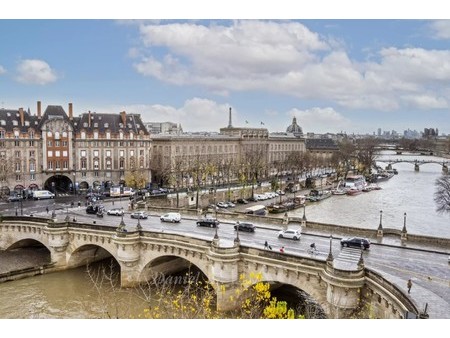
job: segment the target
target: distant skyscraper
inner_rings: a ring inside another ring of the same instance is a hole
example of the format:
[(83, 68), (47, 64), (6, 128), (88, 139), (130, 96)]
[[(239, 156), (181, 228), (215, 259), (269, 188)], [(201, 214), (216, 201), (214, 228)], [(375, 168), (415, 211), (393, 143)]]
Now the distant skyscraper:
[(378, 128), (378, 132), (377, 130), (378, 136), (381, 136), (382, 132), (381, 128)]

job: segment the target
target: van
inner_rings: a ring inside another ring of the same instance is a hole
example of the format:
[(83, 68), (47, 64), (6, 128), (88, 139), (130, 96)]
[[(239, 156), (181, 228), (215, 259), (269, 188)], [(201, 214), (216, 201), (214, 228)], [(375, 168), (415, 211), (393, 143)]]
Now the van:
[(34, 192), (33, 190), (33, 195), (32, 195), (34, 200), (47, 199), (53, 199), (55, 196), (56, 195), (47, 190), (35, 190)]
[(265, 216), (267, 211), (265, 205), (255, 205), (245, 209), (245, 213), (247, 214), (254, 215)]

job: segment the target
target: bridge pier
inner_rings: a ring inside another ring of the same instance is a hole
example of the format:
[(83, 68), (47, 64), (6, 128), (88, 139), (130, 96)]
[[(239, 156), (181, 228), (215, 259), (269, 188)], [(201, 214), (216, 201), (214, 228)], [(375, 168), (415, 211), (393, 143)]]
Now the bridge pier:
[(237, 304), (236, 299), (236, 292), (239, 288), (239, 265), (238, 263), (240, 259), (239, 248), (239, 244), (227, 247), (221, 247), (213, 242), (207, 256), (211, 263), (209, 269), (210, 274), (213, 278), (217, 296), (217, 311), (228, 311), (236, 308)]
[(390, 163), (386, 166), (386, 170), (392, 170), (392, 164)]
[(131, 287), (136, 286), (140, 282), (139, 278), (140, 274), (138, 269), (136, 267), (140, 259), (140, 240), (138, 231), (132, 232), (126, 232), (118, 229), (112, 239), (113, 244), (115, 244), (117, 251), (117, 259), (120, 265), (121, 277), (121, 287)]
[(49, 223), (48, 225), (44, 227), (43, 232), (47, 236), (48, 240), (48, 249), (50, 250), (51, 260), (55, 265), (55, 267), (65, 267), (67, 264), (66, 250), (69, 243), (69, 235), (67, 225), (65, 222), (62, 226), (53, 223)]
[(419, 165), (416, 161), (414, 165), (414, 170), (418, 172), (420, 169)]
[(442, 171), (444, 174), (448, 174), (449, 173), (448, 166), (446, 163), (443, 163)]

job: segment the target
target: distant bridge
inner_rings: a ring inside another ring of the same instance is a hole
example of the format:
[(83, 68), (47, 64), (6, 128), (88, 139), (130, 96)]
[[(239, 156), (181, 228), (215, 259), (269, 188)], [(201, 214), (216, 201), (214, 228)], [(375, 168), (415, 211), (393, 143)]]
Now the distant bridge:
[(387, 159), (380, 158), (382, 159), (377, 159), (376, 162), (380, 162), (388, 164), (389, 165), (385, 168), (388, 170), (392, 170), (392, 165), (398, 163), (409, 163), (414, 165), (414, 167), (415, 171), (419, 171), (420, 166), (426, 164), (437, 164), (442, 166), (442, 170), (444, 173), (448, 173), (448, 168), (450, 161), (427, 160), (407, 159), (395, 159), (385, 158)]

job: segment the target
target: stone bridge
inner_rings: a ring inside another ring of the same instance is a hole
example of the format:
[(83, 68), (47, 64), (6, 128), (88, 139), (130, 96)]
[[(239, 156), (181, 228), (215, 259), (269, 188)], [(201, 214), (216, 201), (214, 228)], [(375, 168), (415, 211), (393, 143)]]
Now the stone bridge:
[(398, 163), (410, 163), (414, 165), (414, 167), (415, 171), (419, 171), (420, 166), (426, 164), (437, 164), (442, 166), (442, 169), (443, 173), (448, 173), (448, 171), (449, 161), (426, 160), (421, 160), (413, 159), (415, 160), (407, 159), (391, 159), (387, 158), (385, 159), (381, 158), (376, 160), (376, 162), (382, 162), (388, 164), (386, 168), (388, 170), (392, 170), (392, 165)]
[(363, 308), (370, 308), (371, 316), (378, 318), (403, 318), (407, 312), (419, 313), (416, 304), (398, 288), (380, 275), (364, 267), (363, 255), (358, 253), (356, 261), (348, 262), (333, 256), (330, 243), (330, 250), (326, 259), (308, 258), (241, 245), (238, 236), (234, 241), (227, 244), (215, 236), (210, 240), (195, 238), (186, 235), (147, 231), (138, 228), (124, 232), (121, 228), (72, 222), (55, 222), (35, 217), (1, 217), (0, 222), (0, 250), (7, 250), (40, 243), (49, 250), (52, 264), (48, 272), (57, 271), (76, 267), (111, 256), (117, 261), (120, 267), (121, 286), (130, 287), (146, 281), (153, 273), (170, 273), (187, 267), (192, 264), (202, 271), (216, 291), (218, 309), (225, 311), (237, 307), (232, 297), (240, 286), (240, 275), (248, 276), (253, 273), (260, 274), (265, 282), (282, 285), (291, 285), (308, 293), (322, 308), (329, 318), (347, 318), (356, 310)]

